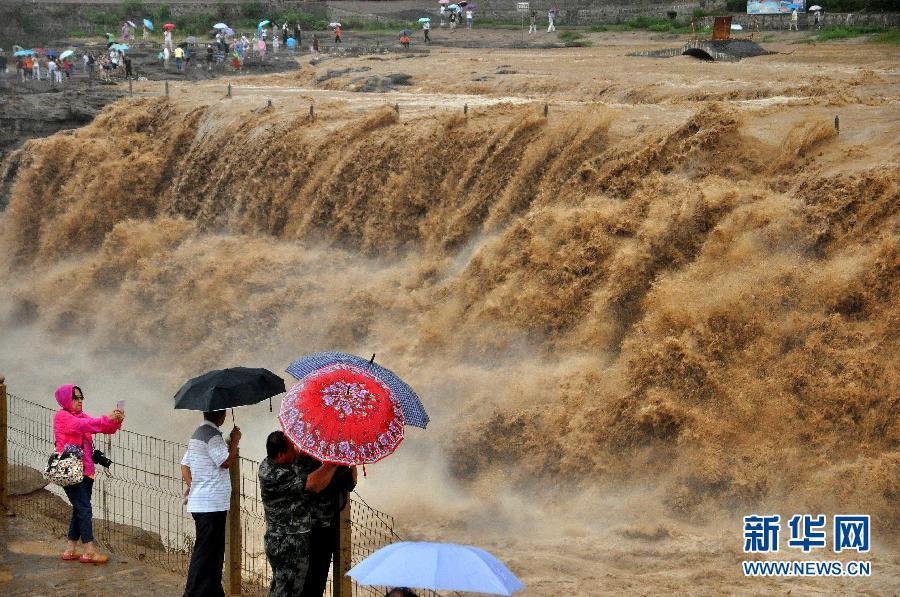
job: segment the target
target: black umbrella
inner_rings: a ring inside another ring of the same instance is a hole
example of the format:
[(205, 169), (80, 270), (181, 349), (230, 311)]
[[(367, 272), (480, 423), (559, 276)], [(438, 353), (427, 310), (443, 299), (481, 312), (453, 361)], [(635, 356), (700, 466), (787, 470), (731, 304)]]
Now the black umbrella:
[(189, 380), (179, 390), (174, 397), (175, 409), (197, 410), (206, 412), (254, 404), (286, 391), (284, 380), (267, 369), (257, 368), (236, 367), (220, 370), (214, 370)]

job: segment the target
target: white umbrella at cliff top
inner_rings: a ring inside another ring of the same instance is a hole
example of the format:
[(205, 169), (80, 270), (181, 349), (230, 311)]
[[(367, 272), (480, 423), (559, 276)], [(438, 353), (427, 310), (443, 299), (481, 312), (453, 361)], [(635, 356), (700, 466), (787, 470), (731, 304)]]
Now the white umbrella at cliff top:
[(818, 5), (814, 5), (807, 10), (812, 11), (821, 11), (822, 9), (822, 7)]
[(135, 23), (131, 21), (126, 21), (126, 22), (129, 26), (133, 28), (136, 27)]
[(730, 28), (731, 28), (732, 31), (738, 31), (743, 30), (743, 27), (739, 24), (732, 24)]

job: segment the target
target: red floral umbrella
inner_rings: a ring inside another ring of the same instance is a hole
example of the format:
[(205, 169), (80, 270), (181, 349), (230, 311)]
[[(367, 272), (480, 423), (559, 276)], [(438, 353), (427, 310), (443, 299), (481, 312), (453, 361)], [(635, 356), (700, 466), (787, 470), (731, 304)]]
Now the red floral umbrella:
[(278, 419), (285, 433), (300, 450), (322, 461), (352, 466), (374, 463), (391, 454), (404, 439), (404, 415), (398, 400), (383, 382), (362, 368), (347, 363), (334, 363), (311, 372), (289, 391), (282, 403)]

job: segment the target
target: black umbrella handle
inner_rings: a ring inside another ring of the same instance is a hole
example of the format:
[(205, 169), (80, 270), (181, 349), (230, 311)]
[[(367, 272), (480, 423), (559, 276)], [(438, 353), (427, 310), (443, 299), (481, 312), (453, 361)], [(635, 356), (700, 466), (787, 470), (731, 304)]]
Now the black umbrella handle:
[(374, 352), (369, 362), (370, 365), (374, 363), (375, 358), (376, 354)]

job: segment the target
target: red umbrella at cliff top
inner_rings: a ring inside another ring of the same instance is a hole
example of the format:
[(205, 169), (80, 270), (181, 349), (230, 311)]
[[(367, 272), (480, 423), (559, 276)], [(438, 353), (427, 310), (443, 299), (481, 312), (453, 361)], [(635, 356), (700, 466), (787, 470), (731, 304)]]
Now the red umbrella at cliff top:
[(175, 28), (176, 27), (175, 24), (169, 23), (163, 25), (163, 28), (166, 29), (170, 30)]
[(283, 400), (278, 419), (285, 433), (298, 449), (322, 461), (352, 466), (374, 463), (391, 454), (404, 439), (404, 415), (400, 402), (383, 381), (364, 368), (352, 364), (336, 362), (309, 372), (291, 389)]

